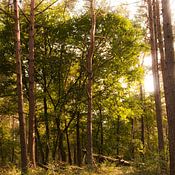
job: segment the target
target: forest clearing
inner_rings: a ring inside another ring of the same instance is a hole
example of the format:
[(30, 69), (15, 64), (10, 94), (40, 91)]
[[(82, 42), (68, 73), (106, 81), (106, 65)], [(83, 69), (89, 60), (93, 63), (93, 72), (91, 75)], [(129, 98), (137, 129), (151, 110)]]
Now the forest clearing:
[(67, 0), (0, 0), (0, 175), (79, 175), (161, 175), (175, 175), (175, 52), (174, 48), (175, 24), (175, 0)]

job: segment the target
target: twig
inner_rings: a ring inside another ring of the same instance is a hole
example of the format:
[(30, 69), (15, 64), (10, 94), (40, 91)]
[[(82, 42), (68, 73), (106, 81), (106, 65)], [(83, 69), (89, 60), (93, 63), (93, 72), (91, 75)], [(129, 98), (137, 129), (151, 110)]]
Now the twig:
[(45, 0), (41, 0), (35, 7), (34, 10), (36, 10), (44, 1)]
[(18, 6), (23, 15), (30, 24), (30, 20), (29, 19), (21, 8), (22, 7)]

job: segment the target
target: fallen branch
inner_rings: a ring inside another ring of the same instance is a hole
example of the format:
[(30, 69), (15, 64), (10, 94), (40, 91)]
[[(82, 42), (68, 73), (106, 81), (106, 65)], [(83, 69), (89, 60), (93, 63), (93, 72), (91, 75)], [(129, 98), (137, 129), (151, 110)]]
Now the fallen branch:
[(93, 154), (94, 159), (98, 162), (100, 163), (104, 163), (102, 162), (108, 161), (108, 162), (116, 164), (116, 166), (121, 165), (126, 166), (130, 166), (130, 163), (129, 162), (125, 160), (120, 157), (116, 158), (113, 158), (111, 157), (98, 154)]
[[(124, 160), (122, 157), (118, 156), (116, 157), (118, 158), (109, 157), (111, 156), (106, 156), (99, 154), (93, 154), (94, 161), (99, 162), (97, 163), (102, 163), (107, 161), (111, 163), (113, 163), (117, 166), (121, 165), (124, 166), (129, 166), (131, 165), (129, 161)], [(84, 159), (83, 157), (85, 163), (86, 161), (86, 152), (88, 152), (84, 149), (82, 150), (84, 154)]]

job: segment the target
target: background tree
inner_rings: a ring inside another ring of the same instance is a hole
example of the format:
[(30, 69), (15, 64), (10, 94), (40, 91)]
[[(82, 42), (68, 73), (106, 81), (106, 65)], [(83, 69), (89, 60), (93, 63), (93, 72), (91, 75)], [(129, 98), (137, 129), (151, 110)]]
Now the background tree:
[(92, 168), (93, 164), (93, 152), (92, 135), (92, 81), (93, 77), (92, 62), (93, 57), (94, 53), (95, 45), (95, 36), (96, 24), (95, 7), (95, 0), (90, 0), (90, 5), (91, 23), (90, 38), (90, 42), (88, 51), (87, 56), (87, 65), (88, 81), (87, 86), (88, 104), (88, 108), (87, 125), (87, 134), (88, 138), (87, 147), (87, 161), (90, 167), (91, 166)]
[(35, 14), (34, 16), (35, 6), (35, 1), (33, 0), (31, 0), (30, 5), (30, 16), (29, 33), (29, 130), (28, 143), (28, 147), (29, 157), (30, 163), (32, 167), (36, 167), (35, 154), (35, 105), (34, 88), (34, 48), (34, 22)]
[(170, 156), (170, 173), (171, 175), (175, 173), (175, 159), (173, 155), (175, 154), (175, 146), (174, 148), (175, 142), (175, 128), (173, 124), (175, 119), (174, 114), (175, 116), (174, 102), (175, 104), (175, 95), (174, 91), (175, 83), (175, 74), (174, 53), (173, 36), (172, 27), (171, 16), (171, 12), (169, 2), (168, 0), (166, 1), (162, 1), (163, 28), (164, 36), (165, 56), (165, 74), (166, 78), (164, 82), (166, 87), (165, 92), (166, 107), (167, 111), (168, 125), (169, 150)]
[(18, 7), (19, 5), (17, 0), (15, 0), (14, 3), (14, 12), (15, 26), (16, 44), (16, 62), (17, 80), (17, 85), (18, 103), (18, 108), (20, 132), (20, 136), (21, 152), (21, 164), (22, 174), (26, 174), (27, 172), (27, 153), (26, 140), (25, 123), (24, 113), (23, 108), (24, 108), (23, 95), (23, 91), (22, 74), (22, 68), (20, 54), (21, 49), (20, 38), (20, 31), (19, 14), (19, 9)]

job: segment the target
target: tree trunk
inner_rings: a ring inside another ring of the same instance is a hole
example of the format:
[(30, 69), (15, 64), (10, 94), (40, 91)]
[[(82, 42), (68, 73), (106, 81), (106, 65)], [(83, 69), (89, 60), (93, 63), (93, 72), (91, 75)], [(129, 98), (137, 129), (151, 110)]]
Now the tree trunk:
[(39, 153), (38, 156), (35, 157), (38, 157), (37, 161), (39, 162), (40, 158), (39, 160), (39, 154), (40, 156), (41, 154), (41, 163), (44, 164), (46, 163), (45, 160), (44, 152), (43, 149), (44, 151), (43, 146), (41, 140), (40, 135), (38, 130), (37, 121), (35, 121), (35, 130), (37, 143), (36, 143), (39, 148), (39, 151), (37, 151), (37, 153), (40, 152), (40, 155)]
[(117, 151), (117, 155), (118, 157), (119, 153), (120, 148), (119, 150), (120, 142), (120, 118), (121, 118), (118, 114), (117, 121), (117, 131), (116, 135), (117, 139), (116, 138), (117, 144), (117, 149), (116, 147)]
[[(12, 117), (12, 138), (14, 142), (15, 140), (15, 119), (13, 115)], [(14, 163), (15, 163), (15, 146), (13, 143), (12, 149), (11, 158), (11, 162)]]
[(166, 84), (165, 95), (166, 107), (167, 111), (168, 125), (168, 134), (169, 144), (170, 162), (170, 175), (174, 175), (175, 173), (175, 126), (175, 60), (174, 55), (173, 36), (172, 27), (171, 16), (171, 12), (169, 2), (169, 0), (162, 0), (163, 28), (164, 34), (165, 54), (165, 74), (166, 78), (164, 83)]
[(45, 131), (46, 139), (45, 154), (45, 163), (48, 163), (49, 157), (49, 147), (50, 133), (49, 126), (48, 113), (47, 100), (46, 93), (47, 95), (47, 91), (46, 87), (47, 89), (46, 85), (47, 86), (46, 82), (46, 78), (43, 72), (44, 86), (44, 97), (43, 101), (44, 103), (44, 111), (45, 125), (46, 133)]
[(80, 112), (78, 112), (77, 117), (76, 132), (77, 147), (77, 165), (80, 166), (81, 166), (81, 162), (82, 164), (81, 159), (82, 161), (81, 151), (80, 136)]
[(87, 162), (90, 168), (94, 167), (93, 166), (93, 157), (92, 155), (93, 151), (92, 134), (92, 82), (93, 76), (92, 65), (92, 61), (94, 53), (95, 43), (95, 33), (96, 25), (95, 8), (95, 0), (90, 0), (90, 4), (91, 18), (91, 23), (90, 40), (90, 44), (87, 56), (87, 62), (88, 80), (87, 88), (88, 98), (88, 108), (87, 125), (87, 135), (88, 139), (87, 148)]
[(102, 107), (100, 104), (100, 110), (99, 108), (100, 112), (100, 152), (99, 150), (100, 154), (103, 154), (103, 146), (104, 142), (103, 129), (103, 120), (102, 111)]
[(33, 0), (31, 0), (30, 9), (30, 16), (29, 33), (29, 138), (28, 145), (29, 143), (29, 148), (28, 153), (29, 151), (29, 156), (30, 166), (35, 167), (36, 167), (35, 152), (35, 105), (34, 88), (34, 11), (35, 1)]
[[(158, 134), (158, 148), (160, 156), (160, 158), (162, 158), (161, 154), (163, 154), (164, 150), (164, 140), (163, 135), (162, 118), (162, 108), (161, 104), (160, 87), (159, 75), (158, 64), (158, 55), (157, 50), (158, 46), (157, 41), (157, 31), (156, 24), (157, 26), (156, 19), (152, 17), (157, 15), (156, 14), (155, 1), (151, 2), (151, 0), (148, 0), (148, 5), (149, 19), (150, 37), (151, 50), (152, 62), (152, 68), (154, 84), (154, 94), (156, 111), (156, 115)], [(152, 3), (153, 5), (153, 6), (151, 5)]]
[[(145, 129), (144, 118), (144, 114), (142, 114), (141, 117), (141, 141), (143, 145), (144, 148), (145, 140)], [(145, 109), (144, 105), (143, 90), (143, 86), (144, 85), (140, 84), (140, 98), (142, 105), (143, 112), (145, 110), (144, 107)]]
[(27, 164), (27, 153), (26, 138), (25, 125), (25, 121), (23, 107), (24, 104), (23, 99), (23, 93), (22, 76), (22, 68), (20, 56), (20, 51), (21, 47), (20, 40), (20, 32), (19, 17), (18, 0), (14, 0), (14, 12), (15, 26), (16, 44), (16, 64), (17, 82), (17, 87), (18, 101), (18, 105), (19, 123), (20, 136), (21, 154), (21, 166), (22, 174), (27, 174), (28, 169)]
[[(69, 137), (68, 130), (67, 128), (65, 132), (66, 134), (67, 145), (68, 155), (68, 160), (70, 165), (72, 165), (72, 160), (71, 153), (70, 144)], [(66, 124), (65, 122), (65, 126), (66, 128)]]
[[(158, 45), (160, 56), (161, 63), (161, 67), (163, 82), (164, 93), (167, 93), (167, 88), (166, 77), (167, 79), (165, 72), (165, 60), (164, 45), (163, 41), (162, 28), (160, 20), (160, 7), (159, 3), (160, 4), (159, 0), (156, 0), (155, 5), (155, 11), (156, 21), (157, 37), (158, 41)], [(162, 166), (162, 171), (165, 172), (167, 171), (165, 164), (165, 161), (161, 161), (162, 163), (161, 168)], [(165, 148), (164, 147), (163, 149), (164, 152), (161, 153), (161, 160), (165, 160), (166, 158), (165, 152)], [(164, 146), (164, 145), (163, 143), (163, 148)], [(161, 150), (161, 148), (158, 149)], [(165, 133), (167, 133), (166, 131)], [(167, 134), (166, 135), (167, 137)]]
[[(131, 133), (132, 140), (133, 142), (135, 138), (135, 133), (134, 120), (135, 119), (131, 118)], [(134, 160), (135, 156), (135, 146), (132, 141), (131, 145), (131, 151), (132, 157)]]
[(76, 147), (76, 143), (74, 146), (74, 164), (77, 164), (77, 156)]
[(64, 151), (64, 147), (63, 142), (64, 134), (61, 132), (60, 131), (59, 138), (59, 149), (58, 149), (61, 161), (67, 162), (66, 161), (66, 152)]

